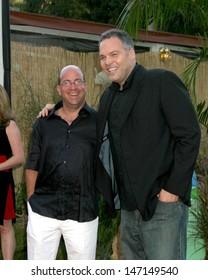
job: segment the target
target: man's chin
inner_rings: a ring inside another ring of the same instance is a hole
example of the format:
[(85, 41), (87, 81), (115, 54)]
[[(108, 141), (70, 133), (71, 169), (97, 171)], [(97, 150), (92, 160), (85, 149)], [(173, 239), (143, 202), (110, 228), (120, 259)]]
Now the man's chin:
[(111, 82), (118, 82), (118, 80), (115, 75), (109, 75), (108, 78), (109, 78)]

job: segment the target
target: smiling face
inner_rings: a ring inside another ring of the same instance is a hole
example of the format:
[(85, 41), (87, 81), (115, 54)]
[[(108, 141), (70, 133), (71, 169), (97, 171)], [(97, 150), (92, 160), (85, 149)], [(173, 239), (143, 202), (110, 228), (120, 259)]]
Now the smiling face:
[(57, 87), (57, 91), (62, 98), (64, 106), (66, 106), (70, 108), (77, 109), (82, 108), (85, 102), (85, 95), (87, 90), (87, 86), (85, 82), (84, 81), (83, 73), (82, 72), (78, 67), (74, 66), (71, 65), (64, 68), (62, 70), (60, 74), (60, 83)]
[(134, 49), (127, 50), (120, 39), (117, 37), (113, 37), (105, 39), (100, 43), (99, 49), (100, 59), (100, 64), (102, 68), (108, 76), (111, 81), (119, 83), (121, 87), (125, 82), (128, 77), (135, 66), (136, 61), (136, 57)]

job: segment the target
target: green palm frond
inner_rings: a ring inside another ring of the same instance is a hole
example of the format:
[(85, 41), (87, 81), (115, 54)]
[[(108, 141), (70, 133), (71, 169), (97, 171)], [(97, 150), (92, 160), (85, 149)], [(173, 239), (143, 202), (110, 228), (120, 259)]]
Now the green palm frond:
[(196, 49), (195, 51), (197, 54), (197, 58), (185, 67), (185, 69), (182, 74), (181, 77), (184, 82), (190, 93), (191, 99), (194, 106), (196, 110), (199, 122), (201, 124), (206, 128), (208, 133), (208, 106), (207, 106), (205, 101), (201, 101), (199, 104), (197, 100), (196, 87), (196, 80), (197, 70), (199, 66), (202, 62), (207, 62), (208, 60), (208, 37), (206, 33), (204, 37), (200, 36), (198, 36), (198, 38), (201, 44), (201, 48)]
[(208, 106), (206, 106), (206, 102), (204, 101), (203, 101), (198, 104), (197, 105), (197, 114), (200, 125), (201, 123), (207, 130), (208, 133)]
[(169, 32), (179, 33), (184, 34), (192, 34), (202, 33), (208, 29), (208, 0), (188, 0), (184, 1), (178, 0), (134, 0), (130, 0), (126, 5), (120, 15), (117, 21), (117, 25), (118, 27), (126, 30), (133, 37), (138, 36), (141, 29), (148, 29), (151, 24), (154, 30)]
[(195, 87), (196, 81), (196, 75), (198, 67), (200, 63), (200, 59), (196, 59), (193, 61), (185, 67), (185, 69), (181, 75), (181, 77), (186, 86), (189, 91), (191, 98), (193, 104), (196, 109), (197, 104)]

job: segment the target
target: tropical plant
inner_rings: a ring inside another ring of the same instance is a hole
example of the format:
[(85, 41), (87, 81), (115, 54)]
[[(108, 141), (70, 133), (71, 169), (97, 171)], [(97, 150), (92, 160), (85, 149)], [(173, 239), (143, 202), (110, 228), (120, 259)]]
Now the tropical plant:
[(197, 54), (197, 58), (192, 61), (191, 63), (186, 66), (184, 71), (181, 76), (184, 82), (189, 90), (191, 97), (193, 103), (197, 113), (199, 122), (206, 130), (205, 137), (202, 133), (202, 137), (199, 154), (197, 158), (196, 168), (199, 185), (196, 191), (194, 199), (194, 203), (190, 210), (194, 218), (190, 225), (193, 231), (193, 235), (195, 236), (195, 240), (199, 239), (203, 240), (203, 243), (199, 249), (204, 248), (205, 254), (205, 259), (208, 259), (208, 170), (207, 166), (208, 160), (208, 154), (207, 136), (208, 128), (208, 107), (205, 100), (198, 103), (197, 99), (196, 88), (196, 80), (197, 70), (200, 64), (208, 61), (208, 38), (206, 34), (203, 39), (200, 35), (199, 40), (201, 43), (201, 48), (196, 49), (195, 51)]
[(184, 1), (178, 0), (134, 0), (130, 0), (126, 5), (120, 15), (117, 22), (118, 27), (124, 29), (133, 36), (133, 35), (138, 36), (140, 29), (147, 29), (152, 28), (155, 30), (161, 31), (195, 35), (198, 34), (203, 34), (207, 30), (208, 24), (208, 0), (188, 0)]
[(199, 122), (208, 130), (208, 108), (205, 100), (199, 102), (197, 101), (196, 86), (196, 80), (197, 70), (200, 64), (208, 61), (208, 38), (206, 34), (205, 34), (204, 38), (200, 36), (199, 35), (199, 40), (201, 43), (201, 48), (198, 48), (193, 50), (196, 54), (197, 55), (195, 59), (189, 64), (186, 66), (181, 76), (181, 77), (188, 89), (189, 90), (192, 101), (197, 113)]

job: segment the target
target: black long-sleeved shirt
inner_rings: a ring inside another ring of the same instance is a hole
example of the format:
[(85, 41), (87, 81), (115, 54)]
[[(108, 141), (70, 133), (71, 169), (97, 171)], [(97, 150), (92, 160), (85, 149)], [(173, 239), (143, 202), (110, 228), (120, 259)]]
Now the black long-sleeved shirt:
[(50, 217), (62, 220), (70, 219), (82, 222), (90, 221), (96, 218), (98, 214), (98, 207), (97, 194), (94, 181), (94, 160), (95, 148), (96, 126), (96, 111), (91, 108), (86, 104), (81, 109), (77, 118), (70, 125), (59, 116), (55, 115), (55, 111), (62, 106), (62, 102), (59, 102), (46, 118), (41, 118), (36, 121), (34, 125), (30, 150), (26, 168), (33, 170), (38, 171), (38, 175), (34, 193), (29, 200), (32, 210), (44, 216)]

